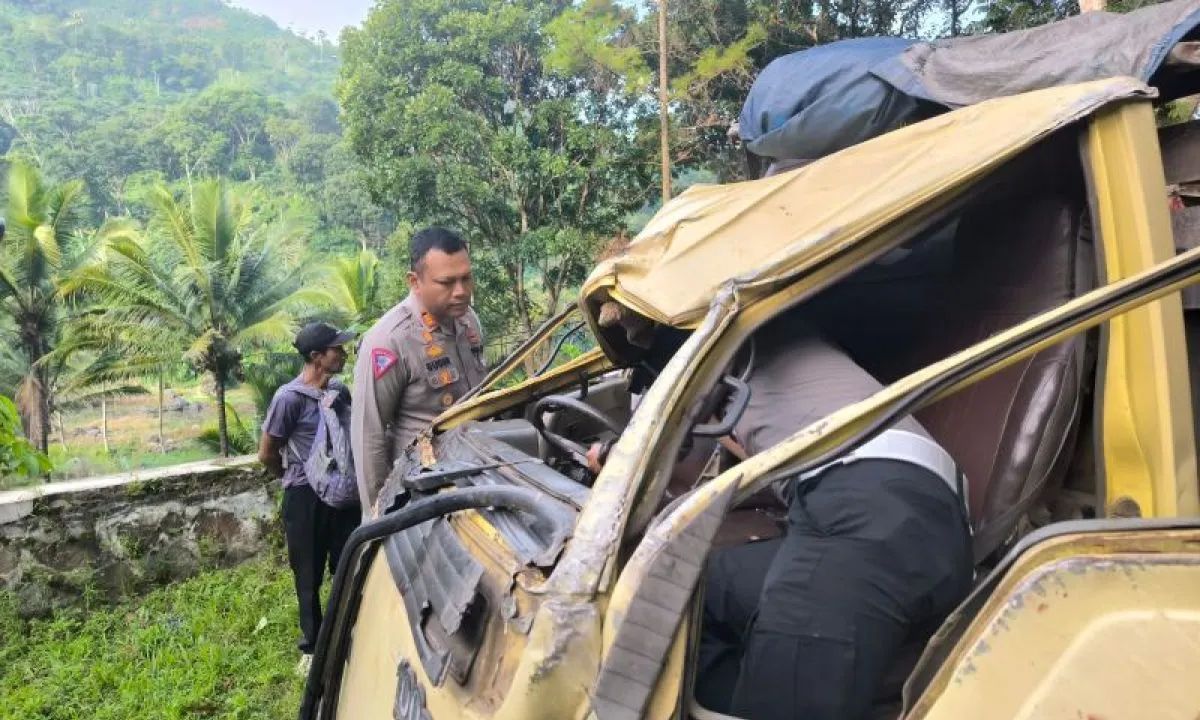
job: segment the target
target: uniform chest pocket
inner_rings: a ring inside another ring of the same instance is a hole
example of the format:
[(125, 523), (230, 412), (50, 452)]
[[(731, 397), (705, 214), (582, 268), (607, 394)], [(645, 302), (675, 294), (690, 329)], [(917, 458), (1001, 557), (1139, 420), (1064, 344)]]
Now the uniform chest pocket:
[(437, 358), (427, 359), (424, 363), (424, 367), (426, 378), (431, 387), (438, 389), (457, 382), (460, 378), (459, 370), (448, 356), (443, 355)]

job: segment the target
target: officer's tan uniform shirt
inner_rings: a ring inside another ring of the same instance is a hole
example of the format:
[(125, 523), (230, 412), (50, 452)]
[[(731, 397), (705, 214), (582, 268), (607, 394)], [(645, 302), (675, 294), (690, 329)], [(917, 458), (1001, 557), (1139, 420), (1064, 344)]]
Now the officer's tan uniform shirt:
[(388, 312), (364, 335), (359, 348), (354, 377), (351, 431), (352, 447), (364, 513), (368, 511), (391, 470), (394, 459), (433, 419), (482, 380), (486, 373), (483, 357), (483, 340), (478, 318), (473, 311), (454, 321), (452, 327), (443, 327), (422, 308), (416, 297), (411, 294)]
[[(869, 397), (882, 388), (881, 383), (807, 323), (793, 320), (790, 324), (778, 323), (757, 334), (757, 359), (748, 382), (751, 389), (750, 401), (735, 429), (735, 435), (750, 455), (766, 451), (802, 429), (842, 408)], [(930, 439), (928, 432), (910, 415), (898, 421), (893, 427)], [(786, 500), (789, 479), (777, 483), (776, 492)]]

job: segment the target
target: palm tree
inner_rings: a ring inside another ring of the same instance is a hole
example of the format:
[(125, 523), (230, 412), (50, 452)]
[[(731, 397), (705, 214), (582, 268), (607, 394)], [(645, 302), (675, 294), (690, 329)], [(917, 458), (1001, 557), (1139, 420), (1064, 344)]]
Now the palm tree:
[(148, 393), (147, 389), (137, 381), (145, 373), (142, 367), (119, 348), (114, 347), (97, 353), (84, 351), (57, 352), (50, 357), (56, 360), (61, 358), (63, 369), (60, 373), (60, 381), (56, 389), (56, 413), (58, 417), (62, 445), (66, 447), (66, 435), (61, 413), (100, 403), (102, 414), (101, 434), (105, 453), (109, 453), (109, 438), (107, 420), (108, 403), (117, 398)]
[[(24, 354), (15, 344), (7, 343), (0, 343), (0, 394), (11, 398), (15, 396), (25, 374), (27, 365)], [(0, 337), (8, 338), (15, 337), (16, 333), (9, 319), (5, 316), (0, 316)]]
[(356, 256), (332, 258), (328, 263), (320, 288), (326, 294), (326, 302), (338, 316), (338, 320), (348, 325), (350, 329), (361, 332), (369, 328), (383, 311), (379, 301), (379, 258), (369, 250), (361, 250)]
[(183, 200), (161, 186), (152, 194), (153, 218), (145, 240), (121, 237), (107, 244), (105, 260), (82, 270), (70, 284), (71, 291), (88, 293), (99, 299), (96, 318), (112, 331), (131, 338), (140, 334), (182, 340), (184, 357), (213, 381), (216, 397), (221, 454), (230, 454), (226, 393), (229, 383), (241, 377), (243, 350), (289, 341), (294, 326), (291, 310), (307, 301), (317, 301), (321, 294), (305, 287), (306, 276), (299, 263), (299, 247), (287, 226), (257, 226), (252, 223), (247, 200), (212, 180), (199, 182)]
[[(53, 351), (61, 335), (67, 307), (59, 291), (74, 272), (94, 257), (96, 250), (109, 239), (128, 236), (132, 228), (126, 221), (110, 221), (97, 232), (86, 231), (87, 209), (83, 181), (76, 180), (57, 185), (47, 185), (36, 169), (22, 162), (11, 165), (8, 177), (7, 231), (0, 243), (0, 315), (6, 316), (15, 328), (18, 375), (15, 393), (27, 437), (42, 453), (47, 450), (51, 415), (54, 409), (54, 390), (61, 369), (56, 363), (44, 361)], [(10, 369), (13, 352), (8, 352)]]
[[(46, 358), (44, 362), (57, 364), (60, 379), (56, 389), (56, 407), (64, 448), (66, 444), (61, 412), (101, 402), (103, 419), (107, 401), (123, 396), (147, 394), (143, 381), (156, 375), (159, 381), (158, 412), (160, 450), (163, 446), (162, 370), (166, 364), (178, 359), (178, 342), (171, 344), (166, 336), (145, 333), (142, 329), (110, 325), (97, 309), (89, 308), (71, 316), (66, 324), (63, 338), (54, 352)], [(101, 426), (107, 453), (107, 427)]]

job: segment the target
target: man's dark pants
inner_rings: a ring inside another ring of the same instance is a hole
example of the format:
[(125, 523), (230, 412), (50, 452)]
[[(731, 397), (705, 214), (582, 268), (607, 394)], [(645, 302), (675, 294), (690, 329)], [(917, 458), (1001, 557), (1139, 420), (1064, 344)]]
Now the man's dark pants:
[(927, 637), (970, 590), (973, 571), (969, 533), (960, 499), (941, 478), (918, 466), (891, 460), (865, 460), (834, 467), (799, 486), (789, 508), (786, 537), (717, 551), (712, 556), (707, 574), (704, 623), (695, 696), (702, 706), (752, 720), (855, 720), (867, 714), (889, 664), (906, 641)]
[(360, 522), (361, 512), (359, 508), (337, 509), (322, 502), (308, 483), (285, 489), (282, 506), (282, 516), (290, 565), (294, 576), (302, 637), (299, 647), (302, 652), (311, 653), (315, 647), (322, 616), (319, 594), (326, 565), (331, 576), (336, 572), (338, 561), (347, 539)]

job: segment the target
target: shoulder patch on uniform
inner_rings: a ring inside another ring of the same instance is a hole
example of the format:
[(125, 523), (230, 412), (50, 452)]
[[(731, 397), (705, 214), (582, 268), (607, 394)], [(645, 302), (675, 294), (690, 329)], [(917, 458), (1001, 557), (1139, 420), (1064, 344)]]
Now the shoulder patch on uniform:
[(371, 352), (371, 359), (374, 379), (378, 380), (395, 366), (398, 362), (398, 358), (396, 354), (389, 350), (382, 348), (374, 348)]

